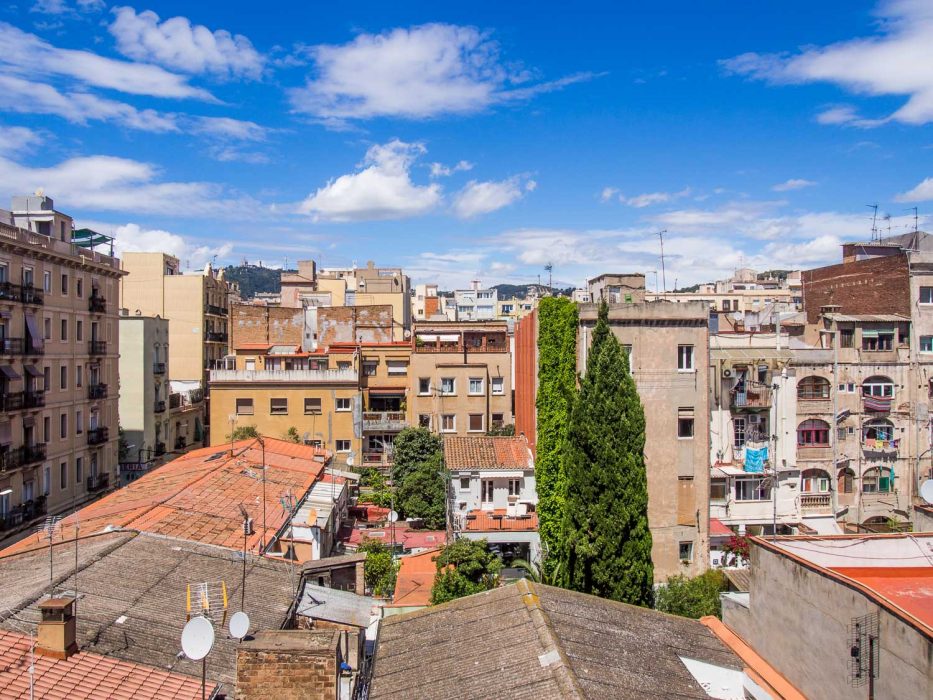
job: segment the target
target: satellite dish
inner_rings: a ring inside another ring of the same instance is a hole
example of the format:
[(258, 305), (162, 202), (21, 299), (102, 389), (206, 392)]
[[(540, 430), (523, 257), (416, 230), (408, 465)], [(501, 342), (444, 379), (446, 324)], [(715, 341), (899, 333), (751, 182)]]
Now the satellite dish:
[(347, 456), (346, 461), (347, 466), (351, 466), (350, 467), (354, 466), (355, 460), (354, 456), (352, 453)]
[(237, 639), (243, 639), (248, 633), (250, 621), (247, 613), (241, 611), (234, 613), (229, 622), (229, 632), (231, 636)]
[(389, 522), (396, 522), (399, 518), (399, 516), (397, 512), (393, 510), (391, 510), (388, 514), (387, 518)]
[(313, 507), (309, 509), (308, 514), (306, 519), (306, 523), (311, 526), (316, 525), (318, 514), (317, 509)]
[(921, 485), (920, 490), (920, 495), (923, 500), (928, 504), (933, 505), (933, 479), (928, 479)]
[(200, 660), (206, 657), (212, 648), (215, 636), (213, 626), (207, 618), (201, 616), (197, 616), (188, 621), (183, 629), (181, 641), (183, 653), (191, 660)]

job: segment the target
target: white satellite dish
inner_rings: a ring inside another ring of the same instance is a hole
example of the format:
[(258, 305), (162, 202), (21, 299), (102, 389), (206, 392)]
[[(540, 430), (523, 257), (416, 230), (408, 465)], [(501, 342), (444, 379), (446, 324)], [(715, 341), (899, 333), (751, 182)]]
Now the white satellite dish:
[(352, 453), (347, 456), (346, 461), (346, 465), (351, 467), (354, 466), (355, 461), (354, 456)]
[(928, 504), (933, 505), (933, 479), (928, 479), (921, 485), (920, 490), (920, 495), (923, 500)]
[(394, 522), (398, 521), (399, 517), (398, 513), (394, 510), (390, 510), (388, 514), (387, 518), (389, 522)]
[(248, 633), (250, 621), (247, 613), (240, 611), (233, 614), (229, 623), (229, 632), (231, 636), (237, 639), (243, 639)]
[(197, 616), (188, 621), (183, 629), (181, 641), (183, 653), (191, 660), (200, 660), (206, 657), (212, 648), (215, 636), (213, 626), (206, 617)]

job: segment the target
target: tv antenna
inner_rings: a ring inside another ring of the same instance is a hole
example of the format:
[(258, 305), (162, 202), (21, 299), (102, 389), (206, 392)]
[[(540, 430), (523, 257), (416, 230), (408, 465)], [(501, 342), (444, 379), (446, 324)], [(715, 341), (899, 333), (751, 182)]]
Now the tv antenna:
[(544, 266), (544, 270), (548, 273), (548, 284), (549, 292), (553, 297), (552, 275), (553, 265), (550, 261)]
[(878, 240), (877, 217), (879, 204), (874, 204), (865, 205), (873, 210), (871, 233), (871, 240), (874, 241)]
[(57, 516), (48, 516), (43, 523), (38, 526), (37, 533), (41, 539), (42, 536), (47, 537), (49, 545), (49, 598), (54, 598), (54, 575), (53, 552), (53, 540), (56, 533), (60, 531), (60, 518)]
[(913, 211), (914, 215), (914, 232), (919, 231), (918, 212), (918, 207), (914, 206), (907, 209), (904, 211)]
[(664, 229), (655, 234), (659, 236), (660, 244), (660, 253), (662, 272), (662, 280), (663, 290), (666, 294), (666, 277), (665, 264), (663, 242), (663, 234), (668, 232)]

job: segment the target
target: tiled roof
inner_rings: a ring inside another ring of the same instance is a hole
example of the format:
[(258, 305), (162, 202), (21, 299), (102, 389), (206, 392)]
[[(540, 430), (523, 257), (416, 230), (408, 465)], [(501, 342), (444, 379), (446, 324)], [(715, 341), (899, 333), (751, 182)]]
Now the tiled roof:
[[(133, 699), (198, 700), (202, 697), (200, 679), (96, 654), (79, 652), (66, 659), (58, 659), (35, 653), (34, 697), (50, 700), (82, 700)], [(0, 700), (30, 698), (29, 676), (31, 637), (0, 629)], [(208, 682), (207, 693), (210, 697), (216, 688), (215, 684)]]
[(546, 700), (562, 698), (615, 698), (623, 700), (643, 700), (647, 698), (672, 698), (708, 700), (709, 696), (681, 659), (687, 658), (741, 673), (743, 662), (701, 622), (522, 580), (516, 583), (421, 610), (387, 617), (382, 621), (370, 695), (371, 700), (400, 700), (408, 698), (482, 698), (495, 697)]
[[(77, 587), (79, 595), (76, 608), (78, 645), (81, 652), (173, 671), (200, 678), (201, 663), (176, 657), (186, 616), (186, 585), (207, 582), (226, 582), (229, 615), (240, 609), (242, 558), (237, 551), (143, 533), (115, 532), (79, 538)], [(42, 549), (0, 557), (0, 628), (16, 633), (33, 631), (40, 615), (37, 605), (47, 596), (49, 581), (48, 543)], [(279, 629), (285, 621), (294, 598), (289, 563), (261, 557), (248, 556), (244, 607), (250, 617), (252, 630)], [(236, 640), (230, 638), (221, 619), (217, 618), (215, 643), (207, 663), (207, 679), (232, 698), (236, 671)], [(73, 539), (53, 542), (53, 568), (59, 593), (74, 591), (75, 547)], [(16, 617), (29, 622), (11, 620), (5, 610), (17, 609)]]
[(733, 536), (735, 533), (720, 520), (715, 518), (710, 518), (709, 533), (710, 537), (724, 537)]
[(400, 565), (396, 580), (396, 585), (392, 603), (390, 607), (401, 607), (426, 606), (430, 604), (430, 596), (437, 570), (435, 559), (440, 550), (435, 549), (407, 556), (400, 558)]
[(405, 550), (433, 548), (446, 543), (446, 531), (440, 531), (413, 529), (409, 528), (407, 523), (397, 523), (394, 529), (388, 526), (379, 528), (353, 528), (342, 538), (348, 546), (355, 548), (366, 538), (376, 539), (389, 545), (393, 540)]
[(529, 513), (523, 517), (507, 517), (505, 509), (497, 509), (492, 511), (474, 510), (469, 512), (465, 520), (465, 530), (472, 532), (505, 531), (521, 532), (538, 531), (538, 520), (537, 513)]
[(522, 470), (532, 470), (534, 466), (527, 440), (524, 436), (508, 437), (477, 436), (471, 437), (449, 436), (444, 439), (444, 457), (447, 468), (453, 470), (487, 469)]
[[(238, 505), (243, 504), (253, 519), (254, 533), (248, 538), (247, 547), (254, 552), (264, 535), (262, 524), (262, 450), (255, 440), (245, 440), (234, 444), (232, 458), (229, 446), (215, 446), (192, 451), (150, 472), (139, 479), (80, 510), (62, 521), (62, 531), (66, 539), (74, 536), (75, 521), (82, 535), (101, 531), (108, 527), (138, 530), (209, 544), (243, 549), (242, 518)], [(325, 450), (265, 437), (266, 483), (266, 542), (285, 524), (288, 514), (279, 499), (289, 490), (298, 497), (303, 496), (319, 478), (329, 457)], [(45, 546), (38, 535), (24, 539), (0, 553), (7, 554)]]

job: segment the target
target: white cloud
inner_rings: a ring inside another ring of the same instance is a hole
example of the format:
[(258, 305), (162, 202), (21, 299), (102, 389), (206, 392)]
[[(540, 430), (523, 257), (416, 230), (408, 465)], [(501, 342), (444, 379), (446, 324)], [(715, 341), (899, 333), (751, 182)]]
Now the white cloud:
[(814, 186), (818, 183), (804, 179), (797, 178), (795, 179), (789, 179), (781, 183), (772, 186), (772, 191), (779, 192), (783, 192), (796, 190)]
[(113, 227), (94, 223), (91, 227), (115, 238), (114, 247), (117, 258), (128, 252), (163, 252), (178, 257), (184, 268), (201, 269), (215, 257), (225, 260), (233, 250), (233, 245), (229, 243), (213, 246), (195, 243), (181, 235), (158, 229), (148, 229), (133, 222)]
[(613, 187), (605, 187), (602, 191), (600, 195), (600, 201), (607, 202), (614, 198), (618, 194), (619, 190)]
[(171, 215), (236, 219), (261, 216), (263, 212), (261, 204), (250, 198), (232, 195), (215, 183), (201, 182), (158, 182), (156, 168), (147, 163), (116, 157), (98, 155), (73, 158), (45, 168), (32, 168), (0, 156), (0, 191), (9, 192), (33, 191), (41, 187), (60, 204), (86, 211), (125, 211), (137, 214)]
[(76, 0), (76, 8), (71, 7), (67, 0), (37, 0), (30, 8), (31, 13), (47, 14), (54, 15), (77, 15), (78, 11), (83, 12), (96, 12), (105, 8), (106, 4), (104, 0)]
[(508, 100), (528, 99), (538, 93), (559, 89), (570, 83), (591, 78), (590, 74), (573, 76), (556, 81), (525, 86), (531, 78), (530, 72), (500, 60), (498, 44), (486, 33), (475, 28), (445, 24), (426, 24), (408, 29), (398, 28), (379, 34), (362, 34), (344, 45), (320, 45), (307, 49), (317, 70), (304, 87), (291, 90), (293, 108), (331, 123), (382, 116), (410, 118), (425, 118), (444, 114), (471, 113)]
[(149, 132), (169, 132), (178, 130), (174, 115), (160, 113), (150, 109), (139, 110), (128, 104), (96, 96), (86, 92), (75, 92), (63, 93), (51, 85), (30, 81), (14, 76), (0, 74), (0, 108), (10, 112), (57, 115), (73, 123), (82, 124), (96, 120), (117, 123), (126, 127)]
[(204, 90), (188, 85), (187, 79), (156, 66), (110, 59), (87, 51), (58, 48), (32, 34), (27, 33), (7, 23), (0, 22), (0, 46), (4, 47), (0, 55), (0, 71), (16, 74), (34, 81), (37, 75), (70, 77), (91, 86), (111, 89), (130, 94), (170, 98), (196, 98), (213, 101), (212, 96)]
[(437, 206), (443, 197), (438, 184), (419, 186), (412, 181), (410, 174), (413, 161), (427, 151), (423, 144), (402, 142), (396, 139), (386, 144), (374, 146), (367, 150), (362, 169), (355, 173), (344, 175), (330, 181), (301, 203), (299, 211), (311, 215), (315, 220), (354, 221), (407, 218), (426, 213)]
[(752, 224), (777, 208), (782, 202), (734, 201), (712, 209), (695, 208), (669, 211), (655, 216), (652, 220), (673, 230), (694, 232), (705, 231), (719, 232), (726, 228), (738, 228)]
[(150, 10), (138, 13), (131, 7), (114, 8), (115, 19), (109, 27), (110, 33), (115, 37), (118, 50), (129, 58), (161, 65), (171, 69), (195, 74), (208, 73), (224, 77), (239, 77), (253, 79), (261, 77), (265, 62), (264, 58), (253, 46), (247, 37), (222, 30), (213, 31), (202, 25), (194, 25), (185, 17), (174, 17), (161, 22), (159, 16)]
[(628, 197), (620, 192), (619, 188), (606, 186), (600, 193), (600, 201), (605, 203), (615, 199), (624, 204), (636, 208), (643, 208), (659, 204), (670, 202), (690, 195), (692, 191), (690, 187), (686, 187), (680, 191), (672, 192), (654, 192), (635, 195)]
[(837, 107), (823, 112), (817, 119), (826, 124), (849, 124), (862, 127), (877, 126), (891, 120), (918, 125), (933, 122), (933, 4), (926, 0), (889, 0), (880, 4), (878, 13), (881, 17), (880, 34), (807, 49), (794, 55), (746, 53), (721, 62), (728, 71), (777, 84), (796, 84), (814, 82), (828, 82), (836, 84), (854, 93), (872, 96), (894, 95), (907, 97), (907, 102), (884, 119), (863, 119), (852, 107)]
[(503, 181), (469, 182), (455, 197), (453, 203), (453, 211), (459, 218), (467, 219), (492, 212), (510, 205), (521, 198), (525, 192), (533, 191), (536, 187), (536, 182), (532, 180), (522, 181), (522, 177), (516, 176)]
[(5, 154), (21, 153), (42, 142), (42, 139), (36, 131), (25, 127), (8, 127), (0, 125), (0, 155)]
[(899, 202), (916, 202), (929, 201), (933, 200), (933, 178), (926, 178), (915, 187), (907, 192), (897, 195), (895, 199)]
[(221, 138), (244, 141), (264, 141), (268, 133), (268, 129), (254, 122), (223, 117), (195, 117), (194, 122), (194, 132)]
[(430, 173), (432, 178), (452, 176), (451, 175), (457, 172), (471, 170), (474, 166), (473, 164), (465, 160), (461, 160), (453, 166), (450, 167), (438, 162), (434, 162), (430, 164)]

